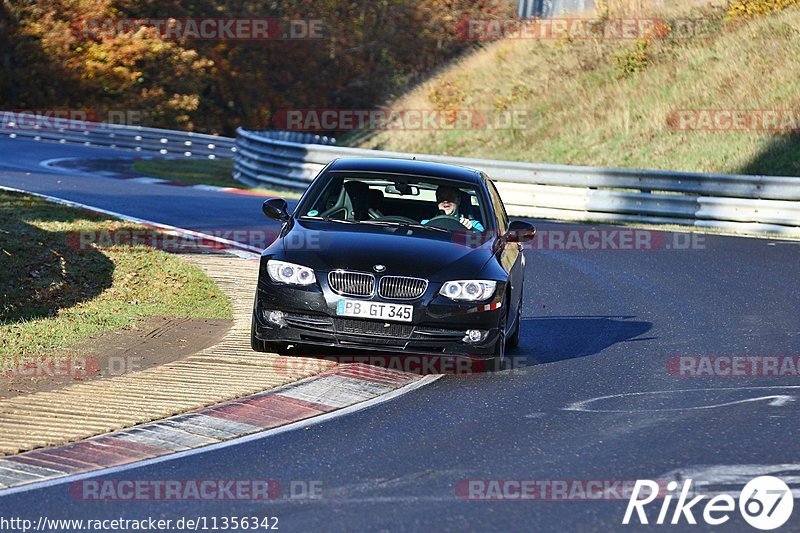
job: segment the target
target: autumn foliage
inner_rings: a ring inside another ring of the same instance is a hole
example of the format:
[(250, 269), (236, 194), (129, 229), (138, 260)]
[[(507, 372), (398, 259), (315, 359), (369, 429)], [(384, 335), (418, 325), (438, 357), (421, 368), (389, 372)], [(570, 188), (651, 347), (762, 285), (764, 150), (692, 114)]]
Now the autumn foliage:
[[(509, 16), (514, 4), (506, 0), (359, 0), (278, 0), (270, 2), (206, 0), (0, 0), (0, 109), (92, 109), (102, 117), (111, 110), (141, 112), (145, 125), (231, 134), (236, 126), (270, 129), (272, 116), (279, 110), (298, 108), (367, 108), (383, 103), (386, 99), (473, 44), (459, 37), (459, 23), (468, 17)], [(82, 20), (181, 19), (190, 18), (266, 18), (282, 20), (322, 20), (323, 38), (287, 40), (227, 40), (169, 39), (150, 26), (111, 34), (88, 34), (75, 30)]]

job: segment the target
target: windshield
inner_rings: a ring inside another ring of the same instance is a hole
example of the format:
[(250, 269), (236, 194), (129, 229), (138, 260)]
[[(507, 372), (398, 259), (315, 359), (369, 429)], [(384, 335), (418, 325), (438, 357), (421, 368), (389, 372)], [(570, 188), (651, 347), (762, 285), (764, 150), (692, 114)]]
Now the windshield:
[(299, 208), (301, 218), (317, 218), (351, 223), (408, 225), (423, 226), (431, 229), (452, 232), (483, 232), (492, 227), (483, 197), (474, 186), (442, 179), (388, 174), (358, 174), (339, 172), (331, 172), (324, 186), (316, 188)]

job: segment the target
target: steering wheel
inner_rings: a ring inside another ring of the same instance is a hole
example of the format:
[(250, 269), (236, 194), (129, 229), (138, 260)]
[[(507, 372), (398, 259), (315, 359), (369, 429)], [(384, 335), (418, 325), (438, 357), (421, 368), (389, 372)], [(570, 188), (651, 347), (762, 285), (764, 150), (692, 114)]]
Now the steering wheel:
[(341, 212), (343, 216), (342, 220), (346, 219), (347, 215), (347, 211), (346, 207), (342, 206), (334, 206), (322, 212), (319, 216), (322, 218), (330, 218), (333, 214)]
[(387, 216), (383, 216), (373, 220), (377, 221), (393, 222), (413, 224), (418, 224), (418, 221), (412, 219), (404, 216), (398, 216), (391, 215)]
[(434, 227), (451, 231), (466, 231), (467, 228), (455, 218), (449, 215), (440, 215), (431, 219), (427, 222), (426, 226)]

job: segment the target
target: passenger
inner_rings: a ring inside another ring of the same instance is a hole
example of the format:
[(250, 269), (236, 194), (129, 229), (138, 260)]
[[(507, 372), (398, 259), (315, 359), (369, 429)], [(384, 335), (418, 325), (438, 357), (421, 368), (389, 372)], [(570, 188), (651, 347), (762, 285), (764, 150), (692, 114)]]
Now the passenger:
[[(438, 186), (436, 193), (436, 198), (439, 212), (436, 216), (449, 216), (455, 218), (467, 229), (481, 232), (485, 229), (481, 222), (465, 216), (459, 212), (459, 208), (461, 197), (459, 190), (455, 188), (446, 186)], [(427, 224), (431, 219), (421, 221), (423, 225)]]

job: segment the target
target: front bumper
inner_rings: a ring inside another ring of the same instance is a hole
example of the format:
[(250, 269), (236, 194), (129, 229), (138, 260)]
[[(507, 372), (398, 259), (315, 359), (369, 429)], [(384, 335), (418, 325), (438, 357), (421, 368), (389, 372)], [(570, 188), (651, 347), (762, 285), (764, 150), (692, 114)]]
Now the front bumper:
[[(337, 316), (337, 304), (342, 297), (334, 293), (329, 287), (297, 288), (275, 284), (262, 278), (259, 283), (253, 314), (253, 333), (257, 340), (385, 352), (404, 352), (416, 354), (463, 355), (474, 357), (489, 357), (493, 355), (504, 310), (501, 299), (479, 305), (472, 303), (456, 303), (438, 295), (438, 284), (432, 283), (423, 297), (415, 301), (392, 302), (413, 305), (413, 321), (409, 323), (389, 322)], [(477, 329), (487, 333), (478, 343), (463, 341), (468, 329)], [(280, 311), (284, 318), (278, 323), (269, 320), (271, 311)], [(377, 297), (357, 300), (385, 301)], [(498, 294), (503, 294), (502, 287), (498, 286)]]

